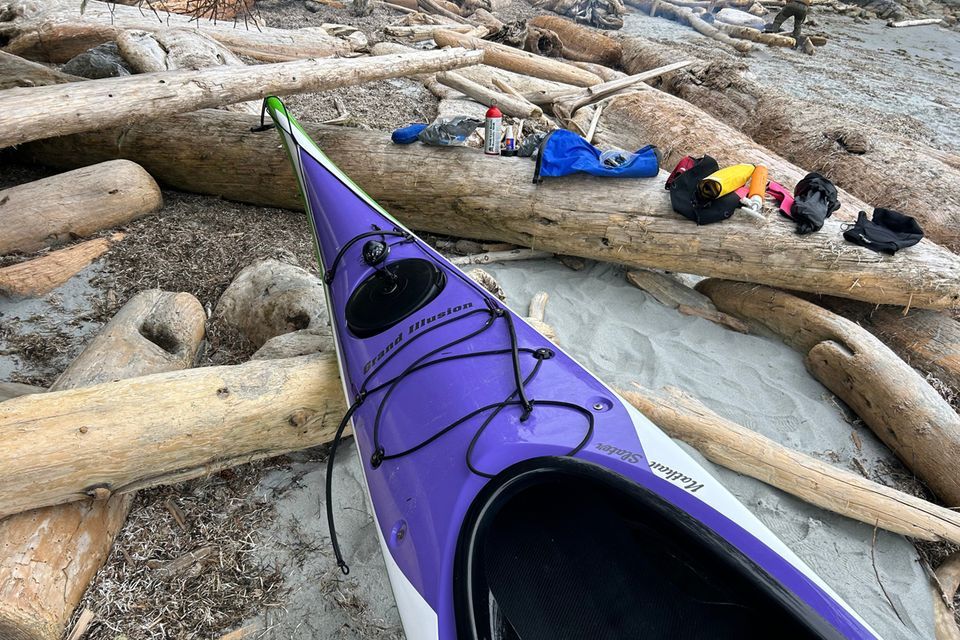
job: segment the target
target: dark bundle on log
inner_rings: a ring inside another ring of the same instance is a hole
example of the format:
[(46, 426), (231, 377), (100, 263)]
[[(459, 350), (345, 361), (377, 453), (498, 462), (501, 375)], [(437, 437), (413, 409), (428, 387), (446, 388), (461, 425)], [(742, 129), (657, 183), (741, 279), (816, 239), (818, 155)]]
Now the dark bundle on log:
[[(925, 308), (960, 307), (960, 258), (926, 240), (891, 259), (839, 240), (840, 221), (829, 217), (822, 232), (799, 237), (789, 223), (778, 221), (765, 225), (762, 234), (752, 222), (735, 216), (722, 224), (700, 227), (673, 212), (660, 180), (612, 180), (608, 189), (596, 189), (596, 178), (573, 176), (538, 186), (531, 184), (532, 163), (522, 158), (502, 158), (492, 163), (468, 149), (436, 149), (425, 145), (397, 146), (385, 134), (300, 122), (337, 164), (372, 196), (414, 229), (459, 236), (502, 241), (559, 253), (640, 266), (759, 282), (787, 288), (815, 290), (845, 297)], [(29, 154), (46, 162), (86, 162), (123, 155), (136, 159), (158, 179), (181, 190), (215, 194), (232, 199), (291, 208), (302, 208), (295, 181), (273, 132), (251, 133), (259, 118), (209, 109), (118, 131), (104, 131), (31, 144)], [(498, 184), (498, 192), (485, 195), (479, 184)], [(377, 169), (383, 166), (393, 167), (389, 173)]]
[(609, 66), (614, 66), (618, 65), (622, 56), (622, 46), (618, 41), (606, 35), (559, 16), (541, 15), (528, 21), (528, 26), (551, 31), (558, 36), (562, 44), (561, 55), (568, 59), (593, 63)]
[[(917, 141), (883, 132), (851, 117), (839, 107), (800, 99), (759, 84), (744, 77), (745, 66), (731, 61), (708, 62), (698, 61), (694, 65), (665, 79), (660, 88), (693, 104), (796, 165), (824, 174), (840, 187), (873, 205), (893, 208), (917, 218), (927, 237), (956, 251), (960, 251), (960, 159)], [(623, 68), (630, 74), (688, 57), (685, 52), (666, 43), (655, 43), (642, 38), (630, 37), (623, 40)]]
[(623, 16), (626, 12), (624, 5), (620, 0), (535, 0), (532, 4), (537, 7), (567, 16), (579, 23), (610, 30), (617, 30), (623, 27)]

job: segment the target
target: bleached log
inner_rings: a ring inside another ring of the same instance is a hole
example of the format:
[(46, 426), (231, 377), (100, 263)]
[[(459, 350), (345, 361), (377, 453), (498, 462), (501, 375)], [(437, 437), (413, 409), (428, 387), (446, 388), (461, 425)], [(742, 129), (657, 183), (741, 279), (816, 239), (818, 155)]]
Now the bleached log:
[(559, 118), (570, 119), (576, 111), (584, 106), (598, 102), (639, 84), (678, 70), (690, 65), (692, 61), (682, 61), (633, 75), (589, 87), (575, 94), (559, 96), (553, 103), (553, 111)]
[(620, 390), (621, 395), (669, 435), (687, 442), (716, 464), (757, 479), (816, 506), (889, 531), (921, 540), (959, 542), (960, 538), (960, 514), (892, 488), (887, 487), (793, 450), (716, 414), (696, 399), (672, 386), (656, 392), (634, 383), (635, 390)]
[[(869, 125), (842, 107), (819, 100), (804, 100), (749, 79), (734, 65), (715, 65), (701, 59), (697, 64), (665, 77), (660, 87), (714, 117), (710, 125), (696, 125), (701, 133), (713, 132), (712, 122), (721, 121), (734, 131), (753, 139), (757, 144), (799, 166), (822, 173), (851, 194), (874, 205), (897, 209), (917, 218), (927, 238), (960, 253), (960, 162), (956, 156), (933, 148), (917, 139), (897, 136)], [(668, 44), (630, 36), (624, 39), (623, 68), (633, 73), (688, 57), (689, 51)], [(688, 148), (683, 154), (709, 152), (723, 164), (726, 149), (705, 148), (699, 144)], [(737, 149), (736, 163), (755, 156), (747, 149)], [(772, 166), (769, 174), (782, 183), (780, 176)]]
[(403, 38), (412, 42), (418, 42), (432, 40), (435, 32), (442, 29), (462, 33), (468, 33), (473, 31), (474, 27), (470, 25), (454, 24), (444, 24), (442, 25), (421, 25), (399, 26), (388, 26), (384, 28), (384, 32), (388, 35), (395, 37)]
[(446, 30), (439, 30), (433, 37), (439, 46), (482, 50), (484, 54), (483, 62), (488, 65), (538, 78), (579, 86), (592, 86), (603, 81), (594, 74), (556, 60), (546, 58), (501, 44), (487, 41)]
[(349, 41), (333, 37), (320, 28), (278, 29), (241, 22), (197, 20), (189, 16), (103, 2), (88, 2), (82, 10), (74, 0), (45, 0), (41, 3), (30, 0), (10, 0), (1, 4), (0, 41), (7, 41), (4, 50), (34, 60), (62, 63), (94, 46), (114, 40), (120, 32), (129, 29), (160, 31), (173, 27), (197, 28), (227, 47), (236, 54), (252, 57), (263, 62), (275, 62), (304, 58), (328, 57), (352, 53)]
[(299, 92), (318, 91), (376, 80), (451, 69), (478, 63), (483, 60), (483, 52), (458, 49), (351, 59), (310, 60), (238, 67), (224, 66), (191, 71), (184, 70), (87, 81), (62, 85), (9, 89), (0, 94), (0, 148), (38, 139), (127, 124), (192, 110)]
[(461, 75), (454, 72), (445, 72), (437, 75), (437, 79), (440, 83), (450, 87), (466, 95), (485, 106), (496, 104), (501, 111), (506, 115), (518, 118), (539, 118), (544, 114), (541, 108), (521, 98), (490, 89), (468, 79)]
[(124, 237), (123, 233), (116, 233), (110, 236), (87, 241), (26, 261), (0, 269), (0, 295), (17, 298), (42, 296), (52, 291), (70, 279), (108, 251), (111, 245)]
[(937, 640), (960, 640), (960, 631), (952, 605), (957, 591), (960, 586), (960, 553), (955, 553), (950, 556), (936, 569), (935, 574), (937, 584), (934, 589), (935, 632)]
[(626, 4), (636, 7), (649, 15), (660, 15), (688, 25), (702, 34), (731, 47), (741, 53), (748, 53), (752, 48), (749, 42), (741, 40), (735, 40), (712, 25), (707, 23), (690, 9), (664, 0), (626, 0)]
[(127, 160), (112, 160), (13, 187), (0, 191), (0, 218), (4, 228), (0, 236), (0, 255), (17, 251), (26, 253), (67, 242), (76, 237), (86, 237), (99, 231), (120, 225), (153, 212), (162, 207), (162, 195), (154, 179), (140, 166)]
[(940, 395), (915, 371), (875, 337), (859, 326), (812, 303), (787, 293), (761, 286), (713, 279), (698, 282), (697, 290), (708, 295), (719, 310), (761, 325), (777, 334), (788, 344), (803, 354), (805, 363), (810, 373), (853, 409), (884, 443), (949, 507), (960, 507), (960, 417)]
[(856, 323), (869, 331), (909, 364), (923, 373), (933, 376), (948, 388), (960, 394), (960, 322), (946, 313), (919, 309), (908, 310), (896, 307), (869, 305), (839, 298), (817, 297), (813, 300), (828, 309)]
[(152, 486), (175, 483), (248, 462), (326, 443), (331, 439), (345, 409), (334, 355), (321, 355), (254, 361), (235, 366), (208, 367), (157, 374), (71, 390), (25, 396), (0, 403), (0, 434), (7, 434), (8, 445), (0, 449), (0, 483), (5, 488), (0, 500), (0, 516), (75, 501), (101, 500)]
[(552, 257), (553, 254), (547, 252), (529, 249), (514, 249), (514, 250), (495, 252), (488, 252), (471, 255), (454, 257), (450, 259), (451, 263), (459, 267), (478, 264), (487, 264), (497, 262), (519, 261), (541, 259)]
[[(0, 548), (4, 551), (0, 564), (0, 638), (19, 640), (60, 640), (73, 612), (93, 577), (105, 561), (132, 503), (131, 493), (104, 501), (82, 501), (20, 513), (0, 520)], [(198, 300), (187, 293), (167, 293), (154, 290), (140, 293), (124, 306), (54, 383), (51, 391), (62, 391), (102, 383), (107, 396), (115, 380), (191, 367), (204, 335), (205, 313)], [(80, 420), (60, 419), (67, 436), (59, 440), (61, 446), (71, 448), (89, 435), (91, 426)], [(99, 435), (109, 439), (125, 426), (121, 423), (106, 423)], [(29, 449), (23, 455), (32, 461), (40, 453)], [(91, 469), (99, 466), (95, 451), (91, 450)], [(96, 406), (88, 406), (87, 411), (96, 411)], [(144, 454), (155, 447), (143, 447)]]
[(0, 50), (0, 90), (16, 87), (26, 87), (41, 86), (83, 80), (83, 78), (68, 75), (46, 66)]
[(727, 24), (718, 20), (714, 22), (714, 26), (731, 37), (756, 42), (770, 46), (777, 46), (781, 47), (792, 48), (796, 46), (796, 40), (792, 37), (774, 33), (767, 33), (747, 26)]
[(944, 25), (943, 20), (939, 18), (925, 18), (921, 19), (917, 19), (896, 21), (889, 21), (887, 24), (888, 27), (896, 28), (900, 28), (929, 25)]
[[(955, 308), (960, 306), (960, 257), (925, 241), (891, 258), (842, 241), (839, 220), (829, 217), (822, 232), (800, 237), (788, 222), (768, 223), (760, 235), (752, 222), (736, 218), (701, 228), (672, 211), (662, 180), (608, 180), (576, 175), (532, 185), (533, 166), (529, 159), (503, 157), (493, 160), (466, 149), (394, 145), (386, 134), (300, 122), (332, 159), (385, 208), (416, 230), (501, 241), (557, 253), (669, 271), (737, 279), (888, 304), (910, 305), (915, 308)], [(87, 162), (121, 155), (137, 159), (158, 179), (176, 188), (246, 202), (296, 209), (303, 208), (292, 172), (274, 131), (251, 132), (259, 118), (208, 110), (115, 131), (89, 133), (29, 145), (29, 156), (48, 163)], [(482, 186), (496, 184), (495, 191)]]

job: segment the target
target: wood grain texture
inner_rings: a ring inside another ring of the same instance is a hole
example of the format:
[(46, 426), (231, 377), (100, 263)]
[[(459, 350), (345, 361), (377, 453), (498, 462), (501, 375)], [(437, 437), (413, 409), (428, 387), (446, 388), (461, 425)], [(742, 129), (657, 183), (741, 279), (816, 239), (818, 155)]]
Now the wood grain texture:
[(622, 396), (668, 434), (693, 446), (712, 462), (759, 480), (824, 509), (890, 531), (922, 540), (960, 542), (960, 514), (905, 493), (874, 482), (783, 446), (770, 439), (716, 414), (698, 400), (672, 386), (656, 392), (635, 384), (635, 389), (618, 391)]
[[(90, 581), (105, 561), (131, 506), (134, 494), (129, 493), (101, 501), (87, 500), (27, 511), (0, 520), (0, 638), (7, 640), (59, 640)], [(59, 391), (114, 381), (135, 376), (191, 367), (204, 335), (205, 312), (198, 300), (187, 293), (169, 293), (152, 290), (140, 293), (126, 303), (55, 382), (50, 390)], [(79, 431), (83, 425), (72, 423), (71, 437), (81, 440), (85, 434)], [(121, 425), (106, 424), (105, 429), (121, 429)], [(67, 439), (62, 444), (72, 447), (73, 443)], [(73, 422), (60, 418), (62, 425)]]
[(767, 328), (805, 356), (805, 363), (810, 373), (853, 409), (884, 443), (949, 507), (960, 507), (960, 417), (926, 380), (875, 337), (858, 325), (796, 296), (766, 287), (737, 282), (708, 279), (697, 284), (697, 290), (708, 295), (719, 310)]
[(116, 233), (108, 237), (94, 239), (52, 252), (46, 255), (0, 269), (0, 295), (17, 298), (42, 296), (57, 288), (107, 252), (112, 244), (120, 241), (125, 235), (121, 233)]
[[(760, 234), (752, 220), (735, 217), (720, 224), (700, 227), (673, 212), (661, 177), (653, 180), (619, 180), (574, 176), (531, 184), (532, 165), (528, 158), (487, 158), (471, 150), (393, 144), (386, 134), (300, 122), (330, 157), (370, 195), (414, 229), (469, 238), (501, 241), (552, 252), (643, 267), (763, 283), (768, 285), (919, 308), (960, 308), (960, 257), (926, 241), (891, 258), (842, 241), (838, 219), (829, 218), (822, 232), (798, 237), (789, 221), (771, 220)], [(258, 118), (208, 110), (156, 122), (144, 123), (121, 130), (96, 132), (28, 145), (27, 155), (46, 163), (88, 162), (118, 157), (134, 158), (163, 182), (181, 190), (217, 195), (233, 200), (294, 209), (303, 209), (290, 166), (275, 131), (250, 133)], [(482, 185), (498, 185), (493, 192)]]
[(33, 60), (62, 63), (94, 46), (114, 40), (122, 30), (139, 29), (155, 32), (173, 27), (196, 28), (215, 39), (238, 55), (245, 55), (267, 63), (302, 58), (328, 57), (350, 53), (352, 48), (347, 40), (333, 37), (321, 28), (281, 29), (223, 20), (215, 21), (172, 13), (110, 3), (89, 2), (81, 13), (79, 5), (71, 0), (11, 0), (0, 3), (0, 12), (5, 18), (0, 24), (0, 39), (7, 39), (4, 50)]
[(0, 255), (16, 251), (25, 253), (68, 242), (75, 238), (88, 236), (102, 230), (118, 226), (158, 210), (162, 205), (162, 195), (154, 179), (140, 166), (127, 160), (112, 160), (74, 170), (0, 191), (0, 218), (3, 222), (3, 231), (0, 235)]
[(0, 94), (0, 148), (39, 139), (128, 124), (183, 112), (259, 99), (269, 96), (322, 90), (359, 84), (370, 81), (457, 68), (482, 62), (484, 52), (456, 49), (351, 59), (314, 59), (249, 66), (222, 66), (193, 70), (181, 70), (27, 88), (11, 88)]
[(6, 515), (50, 505), (104, 498), (162, 484), (170, 484), (212, 473), (228, 467), (329, 442), (345, 409), (334, 355), (251, 361), (243, 365), (200, 368), (149, 375), (71, 390), (25, 396), (0, 403), (0, 434), (17, 435), (0, 454), (0, 481), (6, 490), (0, 500), (0, 514)]

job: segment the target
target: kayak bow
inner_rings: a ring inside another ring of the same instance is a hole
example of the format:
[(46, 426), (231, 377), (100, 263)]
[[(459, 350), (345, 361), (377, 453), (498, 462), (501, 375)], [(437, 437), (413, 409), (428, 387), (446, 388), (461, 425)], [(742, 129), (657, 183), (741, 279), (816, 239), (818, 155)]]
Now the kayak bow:
[[(314, 231), (349, 410), (337, 436), (351, 423), (386, 566), (408, 639), (537, 640), (658, 637), (709, 638), (877, 638), (867, 624), (733, 496), (670, 439), (611, 390), (393, 218), (328, 159), (274, 97), (264, 101), (290, 156)], [(346, 572), (335, 535), (329, 477), (327, 502), (335, 553)]]

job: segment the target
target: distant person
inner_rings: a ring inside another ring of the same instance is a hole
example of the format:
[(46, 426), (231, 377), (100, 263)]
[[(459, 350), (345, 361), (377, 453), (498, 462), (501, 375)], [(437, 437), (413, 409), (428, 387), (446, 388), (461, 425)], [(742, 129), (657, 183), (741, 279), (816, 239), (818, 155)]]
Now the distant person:
[(765, 28), (765, 32), (772, 33), (776, 33), (780, 32), (782, 24), (791, 16), (794, 20), (793, 31), (792, 35), (796, 42), (798, 49), (801, 45), (801, 27), (807, 16), (809, 8), (810, 0), (788, 0), (787, 4), (777, 15), (774, 19), (773, 23)]

